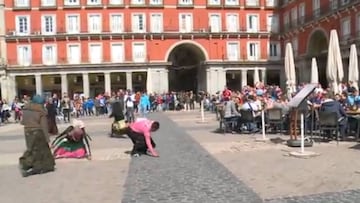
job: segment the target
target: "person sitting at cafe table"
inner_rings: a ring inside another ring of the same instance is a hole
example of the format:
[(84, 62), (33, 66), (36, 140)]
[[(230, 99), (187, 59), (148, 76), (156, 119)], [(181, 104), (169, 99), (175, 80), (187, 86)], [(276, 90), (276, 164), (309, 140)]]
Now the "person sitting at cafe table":
[[(225, 97), (224, 100), (224, 119), (227, 121), (233, 121), (237, 123), (239, 123), (240, 114), (238, 112), (236, 108), (236, 106), (234, 100), (230, 99), (230, 97)], [(230, 130), (234, 131), (235, 126), (231, 126), (232, 129)]]
[[(244, 103), (241, 108), (243, 110), (248, 110), (252, 111), (254, 116), (255, 120), (256, 121), (260, 119), (261, 119), (261, 107), (258, 106), (254, 96), (253, 95), (249, 95)], [(248, 131), (258, 131), (258, 129), (255, 123), (246, 123), (246, 127)]]
[(348, 95), (347, 100), (348, 105), (351, 107), (355, 106), (358, 107), (360, 106), (360, 100), (359, 91), (357, 90), (356, 89), (353, 93)]
[(333, 99), (334, 98), (332, 94), (333, 93), (327, 92), (323, 94), (324, 99), (322, 103), (320, 108), (320, 112), (334, 112), (337, 114), (337, 118), (339, 123), (340, 133), (340, 134), (343, 139), (346, 135), (346, 132), (348, 123), (347, 119), (347, 115), (344, 109), (339, 102)]

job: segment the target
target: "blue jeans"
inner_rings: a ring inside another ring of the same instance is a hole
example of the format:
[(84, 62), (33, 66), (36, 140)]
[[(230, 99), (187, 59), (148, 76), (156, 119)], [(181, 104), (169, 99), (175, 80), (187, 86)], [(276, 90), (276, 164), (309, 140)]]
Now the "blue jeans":
[(140, 106), (140, 113), (141, 117), (144, 117), (145, 118), (148, 111), (147, 110), (147, 106)]

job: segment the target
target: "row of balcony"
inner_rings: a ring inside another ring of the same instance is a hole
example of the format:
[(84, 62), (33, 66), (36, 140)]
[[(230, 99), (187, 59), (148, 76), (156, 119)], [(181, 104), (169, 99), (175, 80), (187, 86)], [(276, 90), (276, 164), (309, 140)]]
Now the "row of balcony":
[(276, 32), (271, 31), (271, 28), (265, 29), (255, 29), (241, 28), (234, 30), (223, 30), (213, 29), (210, 27), (206, 28), (202, 28), (185, 31), (179, 31), (179, 28), (169, 27), (165, 27), (164, 29), (156, 32), (126, 29), (122, 32), (121, 31), (117, 32), (108, 30), (96, 31), (97, 32), (86, 30), (81, 30), (74, 32), (68, 32), (63, 29), (60, 29), (56, 32), (43, 32), (39, 30), (35, 29), (30, 32), (26, 33), (18, 33), (14, 30), (7, 30), (5, 38), (17, 38), (40, 37), (51, 37), (79, 35), (84, 36), (106, 36), (129, 35), (127, 36), (134, 35), (175, 35), (184, 35), (191, 34), (189, 35), (204, 34), (215, 34), (213, 35), (220, 34), (225, 35), (232, 34), (240, 35), (257, 34), (275, 34)]
[(341, 0), (334, 0), (327, 6), (322, 6), (319, 8), (312, 11), (314, 12), (304, 15), (306, 16), (300, 16), (296, 19), (292, 19), (289, 23), (284, 22), (284, 26), (283, 31), (286, 32), (296, 28), (302, 27), (307, 24), (317, 20), (319, 20), (326, 17), (341, 11), (360, 5), (360, 0), (354, 0), (347, 2), (349, 3), (343, 4), (339, 1)]
[[(142, 0), (138, 1), (132, 0), (126, 4), (123, 0), (118, 1), (108, 1), (108, 3), (102, 3), (100, 0), (99, 3), (93, 3), (92, 1), (88, 1), (84, 6), (89, 9), (110, 8), (125, 8), (125, 6), (132, 8), (160, 8), (164, 7), (164, 0)], [(242, 7), (252, 9), (260, 9), (262, 6), (260, 3), (260, 0), (254, 1), (246, 1), (244, 5), (240, 5), (238, 0), (237, 2), (225, 0), (207, 0), (207, 7), (232, 8), (238, 8)], [(70, 3), (65, 0), (63, 5), (59, 5), (56, 0), (51, 1), (47, 0), (41, 0), (39, 9), (48, 10), (58, 9), (58, 7), (65, 9), (80, 9), (82, 6), (79, 1), (76, 3)], [(31, 10), (32, 7), (30, 1), (18, 0), (14, 0), (12, 8), (15, 10)], [(193, 8), (195, 5), (193, 0), (178, 0), (177, 7), (182, 8)], [(266, 0), (265, 6), (263, 5), (264, 8), (277, 8), (277, 0)]]
[[(60, 66), (74, 66), (91, 65), (100, 66), (98, 67), (105, 66), (113, 65), (115, 64), (121, 66), (127, 66), (131, 64), (140, 64), (147, 63), (151, 64), (150, 60), (148, 55), (147, 59), (143, 60), (123, 61), (113, 61), (110, 59), (107, 60), (103, 59), (97, 59), (83, 58), (79, 59), (69, 58), (64, 58), (62, 57), (56, 60), (50, 60), (46, 61), (42, 58), (33, 58), (32, 60), (20, 62), (16, 59), (11, 59), (11, 58), (6, 61), (4, 61), (7, 66), (14, 67), (20, 67), (43, 66), (47, 66), (51, 67)], [(238, 61), (247, 62), (245, 61), (251, 62), (272, 61), (280, 60), (280, 57), (270, 57), (267, 59), (261, 59), (260, 56), (254, 57), (256, 56), (248, 56), (247, 54), (243, 54), (240, 58), (236, 59), (230, 59), (223, 55), (221, 60), (225, 62), (234, 62)]]

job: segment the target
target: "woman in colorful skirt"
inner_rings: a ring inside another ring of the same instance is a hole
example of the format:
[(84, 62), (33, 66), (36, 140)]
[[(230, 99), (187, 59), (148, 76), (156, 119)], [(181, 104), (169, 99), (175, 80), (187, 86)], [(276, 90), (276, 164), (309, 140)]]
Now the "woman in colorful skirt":
[(86, 132), (84, 124), (81, 120), (74, 119), (72, 125), (70, 126), (63, 132), (52, 142), (53, 152), (55, 159), (62, 158), (84, 158), (91, 159), (91, 153), (89, 143), (89, 139), (92, 140)]

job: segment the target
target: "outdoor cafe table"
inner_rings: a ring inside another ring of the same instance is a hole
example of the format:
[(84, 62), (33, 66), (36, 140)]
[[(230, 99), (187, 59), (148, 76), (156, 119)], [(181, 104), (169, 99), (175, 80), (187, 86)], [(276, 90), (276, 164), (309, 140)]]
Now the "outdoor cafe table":
[(355, 120), (357, 124), (356, 139), (356, 141), (358, 141), (360, 132), (360, 111), (346, 111), (346, 112), (348, 116), (348, 118)]

